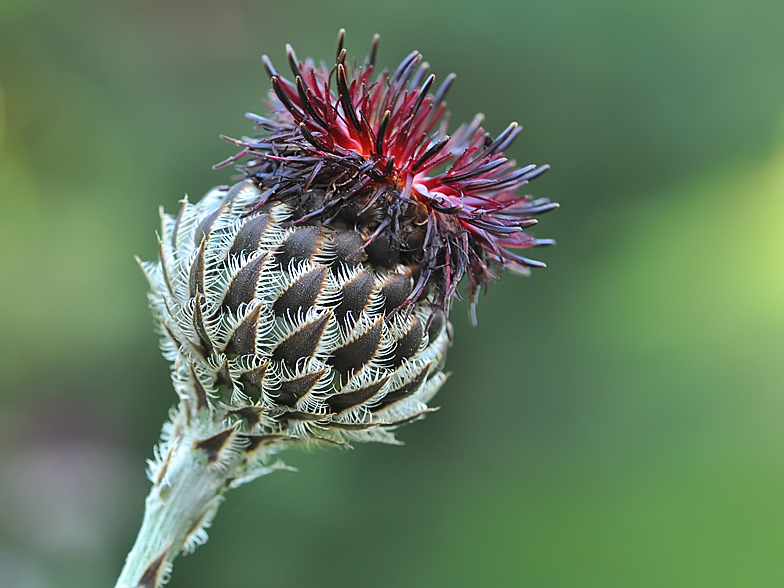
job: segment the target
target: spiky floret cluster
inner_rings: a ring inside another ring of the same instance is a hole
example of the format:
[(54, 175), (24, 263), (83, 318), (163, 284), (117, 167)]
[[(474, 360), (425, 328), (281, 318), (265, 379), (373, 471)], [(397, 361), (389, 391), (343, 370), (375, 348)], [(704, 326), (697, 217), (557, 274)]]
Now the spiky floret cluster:
[(269, 117), (247, 114), (264, 132), (254, 139), (231, 140), (242, 148), (238, 154), (218, 165), (224, 165), (248, 156), (248, 161), (238, 167), (267, 194), (266, 200), (297, 201), (295, 224), (362, 225), (367, 233), (363, 245), (370, 257), (382, 262), (400, 262), (416, 268), (415, 283), (405, 302), (410, 303), (426, 296), (447, 311), (463, 275), (468, 274), (468, 293), (473, 308), (478, 292), (496, 277), (500, 267), (527, 274), (530, 267), (544, 267), (542, 263), (522, 256), (512, 250), (554, 244), (551, 239), (537, 239), (522, 230), (537, 223), (532, 217), (558, 207), (547, 199), (533, 200), (516, 192), (549, 167), (532, 165), (519, 168), (502, 154), (522, 130), (513, 122), (495, 140), (481, 128), (481, 114), (448, 136), (444, 97), (456, 76), (449, 75), (434, 94), (430, 93), (435, 78), (417, 50), (408, 55), (392, 74), (387, 69), (376, 75), (375, 64), (378, 36), (374, 37), (370, 53), (362, 65), (347, 62), (343, 31), (339, 32), (335, 66), (331, 67), (298, 60), (290, 45), (286, 48), (294, 83), (282, 76), (264, 55), (263, 62), (272, 82)]

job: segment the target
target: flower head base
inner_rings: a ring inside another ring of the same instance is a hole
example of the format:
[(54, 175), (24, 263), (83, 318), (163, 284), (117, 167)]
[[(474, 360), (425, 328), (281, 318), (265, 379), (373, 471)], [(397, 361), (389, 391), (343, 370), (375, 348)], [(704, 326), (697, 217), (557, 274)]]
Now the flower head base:
[(547, 199), (532, 200), (516, 191), (550, 167), (531, 165), (519, 168), (502, 154), (522, 130), (513, 122), (495, 140), (481, 128), (481, 114), (448, 136), (444, 97), (456, 76), (451, 73), (433, 94), (434, 79), (417, 50), (408, 55), (394, 72), (374, 72), (378, 37), (374, 37), (370, 53), (362, 65), (347, 62), (343, 31), (339, 33), (335, 67), (298, 60), (291, 46), (286, 47), (294, 83), (282, 76), (264, 55), (263, 62), (272, 82), (269, 118), (247, 114), (264, 132), (255, 139), (231, 140), (243, 149), (219, 167), (248, 156), (249, 160), (238, 167), (267, 195), (259, 206), (269, 201), (296, 201), (298, 210), (293, 225), (365, 226), (364, 250), (372, 261), (389, 267), (399, 262), (414, 268), (415, 284), (405, 302), (410, 305), (424, 296), (447, 312), (462, 277), (468, 274), (468, 291), (472, 309), (481, 288), (486, 287), (503, 267), (526, 275), (531, 267), (544, 267), (543, 263), (519, 255), (513, 250), (554, 244), (551, 239), (537, 239), (522, 230), (537, 223), (532, 217), (558, 207)]

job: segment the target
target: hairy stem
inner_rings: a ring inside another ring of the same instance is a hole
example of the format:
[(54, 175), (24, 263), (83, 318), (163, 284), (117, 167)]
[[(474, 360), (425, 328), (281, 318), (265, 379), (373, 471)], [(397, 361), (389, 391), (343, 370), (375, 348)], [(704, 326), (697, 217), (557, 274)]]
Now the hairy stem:
[(204, 444), (208, 440), (200, 440), (186, 426), (164, 444), (166, 453), (155, 469), (152, 489), (146, 500), (144, 519), (136, 541), (126, 560), (115, 588), (157, 588), (165, 582), (174, 559), (181, 551), (190, 551), (206, 540), (205, 529), (209, 524), (231, 480), (231, 475), (240, 460), (238, 455), (229, 455), (217, 461)]

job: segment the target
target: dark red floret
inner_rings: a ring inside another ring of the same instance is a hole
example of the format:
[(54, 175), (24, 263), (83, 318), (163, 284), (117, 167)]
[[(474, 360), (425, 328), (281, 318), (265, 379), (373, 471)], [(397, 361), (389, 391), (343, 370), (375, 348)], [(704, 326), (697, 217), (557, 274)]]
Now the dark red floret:
[(554, 244), (550, 239), (536, 239), (522, 230), (537, 223), (532, 217), (558, 207), (546, 199), (533, 200), (516, 192), (550, 167), (530, 165), (521, 168), (502, 154), (522, 129), (514, 122), (494, 139), (481, 126), (481, 115), (448, 135), (445, 96), (456, 76), (450, 74), (433, 94), (434, 79), (417, 51), (410, 53), (393, 73), (387, 70), (374, 73), (378, 36), (374, 37), (369, 55), (363, 64), (347, 63), (341, 30), (334, 67), (315, 66), (312, 60), (299, 61), (290, 46), (286, 46), (293, 82), (280, 75), (265, 55), (262, 60), (272, 82), (268, 117), (247, 114), (262, 132), (254, 138), (228, 139), (242, 148), (239, 153), (215, 167), (249, 158), (237, 167), (269, 195), (266, 200), (293, 201), (298, 212), (294, 224), (333, 224), (364, 232), (366, 252), (376, 240), (410, 266), (416, 267), (416, 284), (407, 302), (429, 296), (436, 306), (448, 306), (463, 275), (468, 274), (468, 294), (473, 305), (480, 290), (496, 278), (498, 269), (505, 268), (527, 273), (530, 267), (544, 267), (543, 263), (521, 256), (512, 250)]

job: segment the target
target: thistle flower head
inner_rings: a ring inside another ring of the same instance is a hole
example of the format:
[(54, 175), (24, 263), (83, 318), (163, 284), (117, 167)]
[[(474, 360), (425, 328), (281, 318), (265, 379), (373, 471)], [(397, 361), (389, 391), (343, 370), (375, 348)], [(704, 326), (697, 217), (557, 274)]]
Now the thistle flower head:
[(503, 154), (522, 129), (514, 122), (494, 139), (481, 126), (481, 114), (448, 135), (445, 97), (456, 76), (450, 74), (433, 93), (435, 78), (417, 50), (410, 53), (394, 71), (376, 72), (375, 59), (379, 36), (374, 37), (369, 54), (361, 65), (347, 62), (343, 31), (339, 33), (335, 64), (316, 66), (312, 60), (299, 61), (290, 45), (286, 53), (294, 82), (280, 74), (265, 55), (262, 59), (272, 82), (269, 117), (247, 114), (263, 132), (254, 139), (232, 140), (243, 149), (223, 165), (246, 156), (250, 159), (238, 167), (268, 195), (259, 205), (269, 200), (296, 201), (298, 210), (293, 224), (364, 225), (364, 249), (372, 261), (389, 266), (399, 262), (414, 268), (415, 285), (405, 301), (410, 304), (425, 296), (447, 311), (461, 279), (467, 273), (469, 297), (473, 308), (479, 290), (496, 278), (501, 267), (526, 274), (531, 267), (544, 267), (543, 263), (522, 256), (515, 250), (553, 244), (551, 239), (536, 239), (522, 230), (537, 223), (532, 217), (559, 206), (546, 199), (533, 200), (517, 191), (550, 167), (529, 165), (519, 168)]
[(434, 93), (434, 79), (417, 51), (408, 55), (394, 72), (375, 70), (376, 37), (363, 64), (348, 63), (341, 30), (334, 67), (299, 60), (288, 46), (291, 82), (263, 58), (272, 80), (268, 117), (248, 115), (261, 131), (256, 137), (233, 140), (242, 150), (218, 166), (234, 163), (246, 176), (234, 185), (216, 187), (194, 204), (185, 199), (177, 215), (162, 214), (158, 261), (141, 264), (151, 285), (150, 304), (159, 323), (164, 354), (172, 363), (172, 379), (180, 401), (165, 429), (148, 473), (153, 483), (139, 537), (127, 560), (117, 586), (159, 587), (174, 556), (201, 544), (225, 490), (284, 466), (268, 458), (289, 445), (367, 441), (395, 442), (394, 429), (431, 411), (429, 403), (446, 379), (443, 367), (453, 331), (447, 315), (464, 276), (472, 310), (478, 294), (505, 268), (524, 273), (543, 264), (521, 256), (518, 250), (552, 243), (523, 232), (536, 222), (532, 217), (557, 207), (546, 199), (533, 200), (517, 191), (548, 168), (534, 165), (519, 168), (502, 154), (521, 131), (515, 123), (494, 138), (481, 128), (481, 115), (448, 135), (444, 98), (455, 77), (450, 74)]
[(220, 463), (222, 454), (251, 478), (271, 452), (292, 442), (375, 440), (394, 442), (393, 428), (429, 412), (428, 403), (446, 378), (443, 367), (451, 336), (448, 314), (462, 276), (467, 276), (470, 300), (504, 268), (525, 272), (542, 264), (519, 255), (515, 250), (553, 243), (527, 235), (522, 229), (535, 223), (532, 217), (557, 205), (518, 194), (519, 189), (548, 168), (531, 165), (519, 169), (502, 154), (521, 129), (514, 123), (494, 139), (480, 127), (481, 116), (447, 136), (444, 96), (455, 77), (450, 75), (433, 94), (434, 79), (418, 52), (411, 53), (394, 72), (375, 72), (376, 37), (363, 65), (348, 64), (341, 31), (334, 68), (298, 60), (290, 46), (287, 54), (294, 81), (287, 80), (264, 58), (272, 83), (269, 117), (250, 116), (262, 131), (257, 137), (233, 140), (242, 150), (223, 163), (237, 163), (245, 178), (233, 186), (215, 188), (196, 204), (185, 201), (177, 216), (162, 215), (158, 263), (143, 264), (152, 285), (151, 306), (161, 325), (165, 355), (173, 361), (173, 381), (181, 399), (180, 414), (210, 459)]

